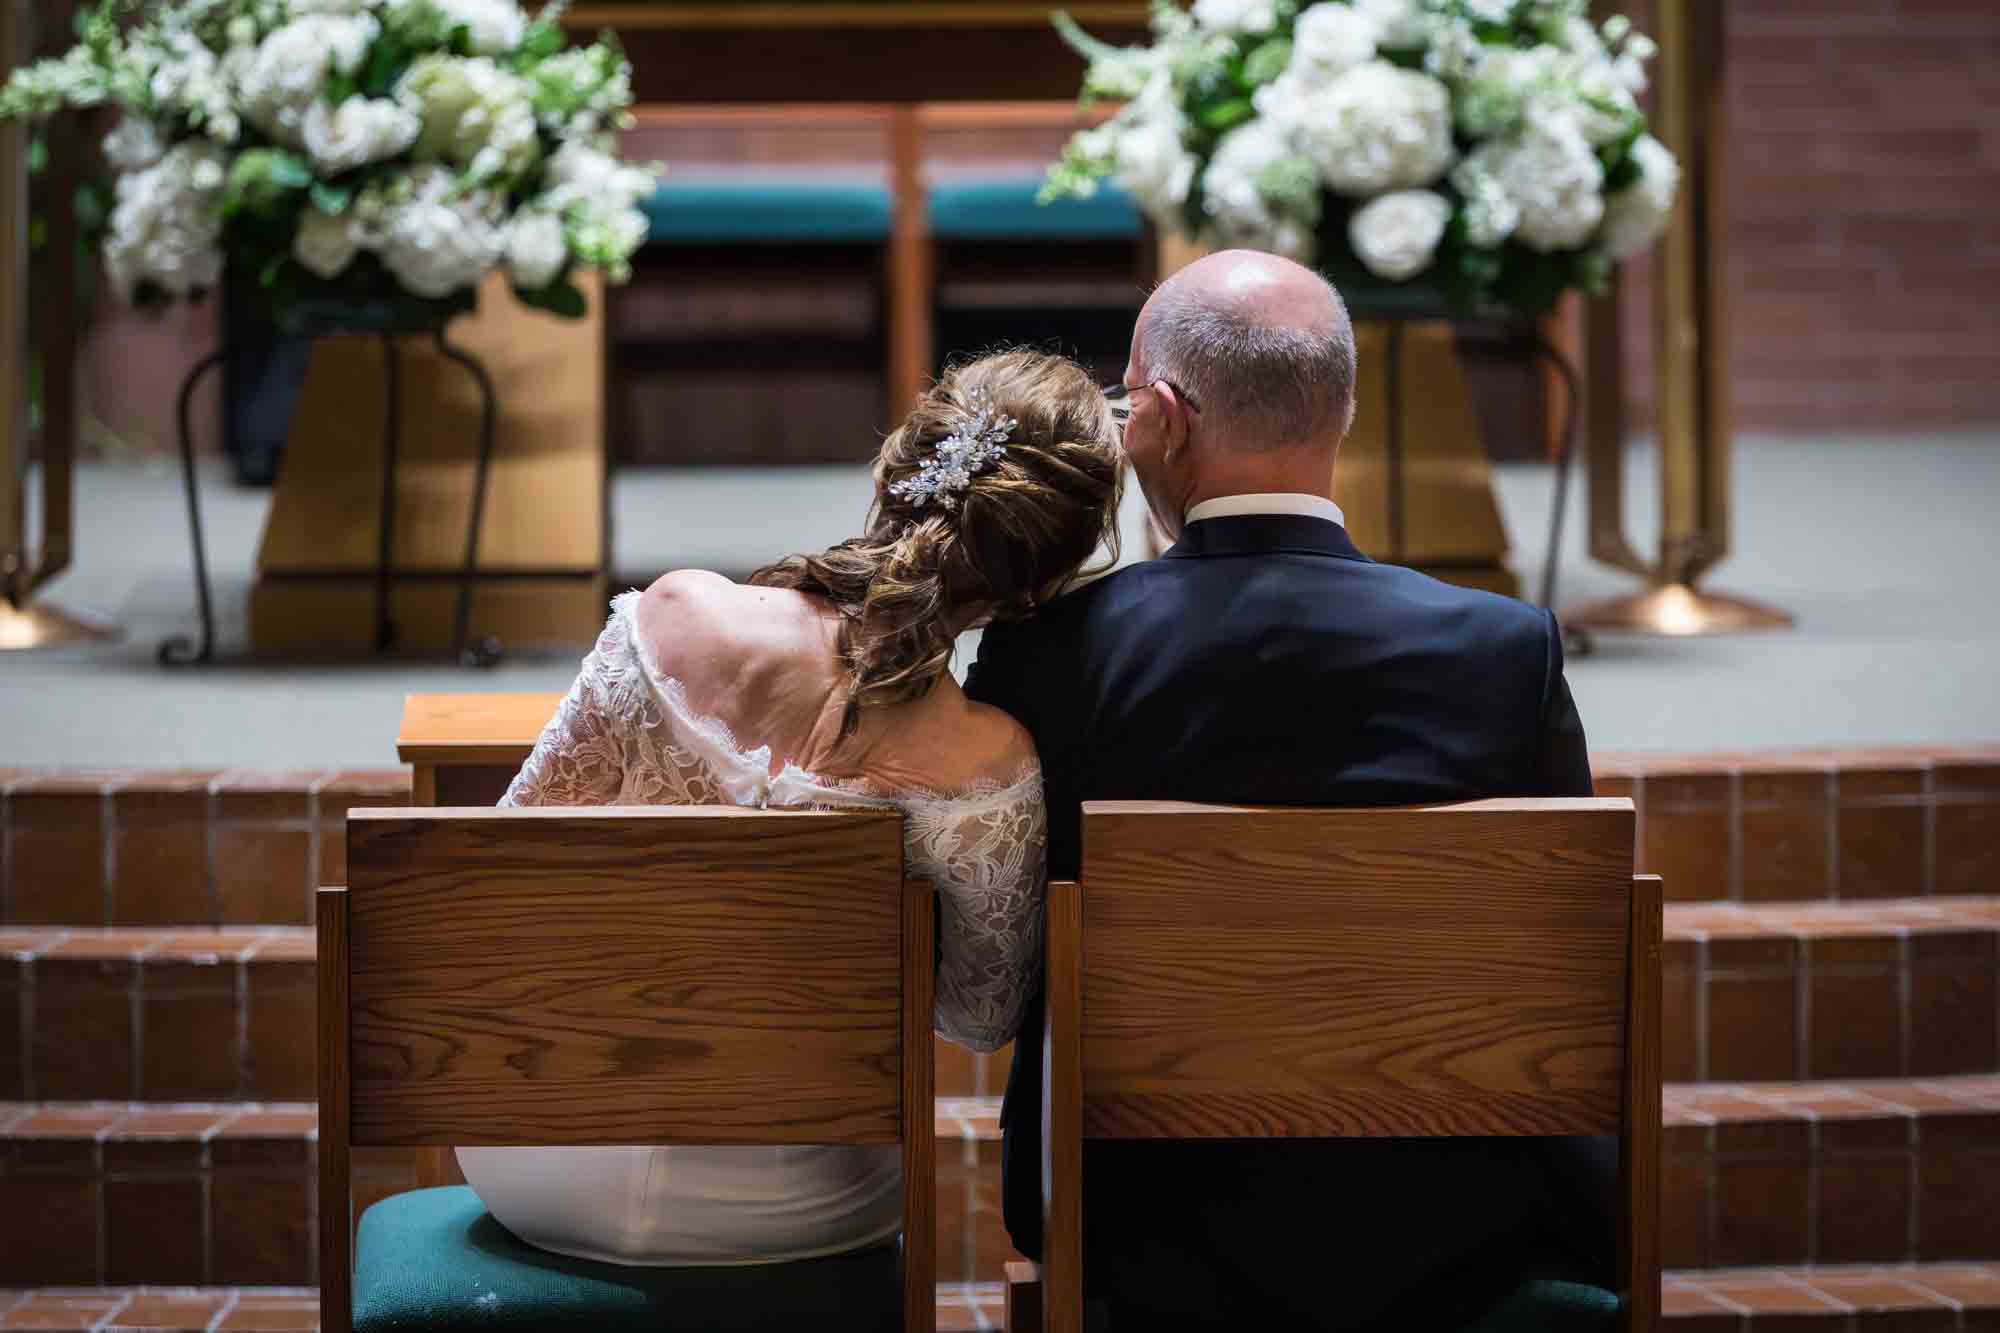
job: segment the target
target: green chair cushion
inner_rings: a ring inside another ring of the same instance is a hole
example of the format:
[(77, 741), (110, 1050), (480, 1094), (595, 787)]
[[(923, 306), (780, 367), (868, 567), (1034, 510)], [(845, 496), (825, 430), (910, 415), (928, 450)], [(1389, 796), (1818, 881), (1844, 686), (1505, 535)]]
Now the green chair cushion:
[(1595, 1286), (1562, 1280), (1538, 1279), (1523, 1283), (1475, 1323), (1463, 1329), (1460, 1333), (1608, 1333), (1616, 1327), (1619, 1304), (1616, 1294)]
[(417, 1190), (385, 1198), (362, 1215), (355, 1247), (353, 1327), (357, 1333), (463, 1333), (514, 1330), (568, 1330), (727, 1333), (760, 1331), (899, 1330), (903, 1324), (897, 1247), (886, 1244), (847, 1254), (782, 1264), (702, 1268), (640, 1268), (573, 1259), (533, 1247), (515, 1237), (491, 1216), (470, 1187)]
[(707, 245), (813, 243), (834, 244), (880, 243), (890, 234), (893, 202), (885, 185), (833, 180), (747, 180), (679, 181), (668, 179), (643, 204), (649, 223), (650, 245)]
[(1041, 184), (1039, 176), (1008, 179), (981, 179), (934, 184), (927, 195), (931, 234), (946, 240), (1080, 241), (1137, 239), (1143, 226), (1139, 211), (1128, 196), (1114, 186), (1104, 185), (1089, 199), (1068, 199), (1041, 206), (1035, 199)]

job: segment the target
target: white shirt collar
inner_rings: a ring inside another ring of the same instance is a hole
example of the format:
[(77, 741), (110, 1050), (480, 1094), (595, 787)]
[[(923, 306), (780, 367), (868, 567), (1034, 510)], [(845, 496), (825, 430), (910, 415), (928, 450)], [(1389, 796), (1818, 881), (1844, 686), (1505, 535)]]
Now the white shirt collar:
[(1301, 493), (1252, 493), (1219, 497), (1200, 502), (1187, 511), (1184, 521), (1193, 522), (1209, 519), (1257, 515), (1294, 515), (1325, 519), (1344, 527), (1344, 512), (1328, 497)]

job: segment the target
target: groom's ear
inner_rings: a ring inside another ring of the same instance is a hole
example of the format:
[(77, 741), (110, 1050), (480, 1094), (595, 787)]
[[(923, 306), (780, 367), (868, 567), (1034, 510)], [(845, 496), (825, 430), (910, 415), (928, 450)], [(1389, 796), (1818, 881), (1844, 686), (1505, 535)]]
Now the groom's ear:
[(1165, 380), (1158, 380), (1151, 385), (1160, 407), (1163, 453), (1169, 460), (1188, 444), (1190, 417), (1188, 405), (1175, 387)]

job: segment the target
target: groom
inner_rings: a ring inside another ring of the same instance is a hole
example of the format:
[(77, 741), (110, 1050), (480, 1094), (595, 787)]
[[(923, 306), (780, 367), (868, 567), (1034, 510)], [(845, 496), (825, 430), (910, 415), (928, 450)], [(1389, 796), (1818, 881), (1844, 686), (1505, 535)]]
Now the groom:
[[(1140, 314), (1123, 383), (1126, 450), (1155, 520), (1177, 543), (1159, 560), (1131, 566), (1054, 602), (1030, 620), (988, 628), (966, 692), (1011, 713), (1033, 733), (1045, 771), (1051, 879), (1078, 877), (1081, 801), (1122, 798), (1340, 806), (1445, 802), (1485, 797), (1590, 795), (1592, 784), (1581, 723), (1564, 679), (1559, 631), (1549, 612), (1370, 561), (1352, 545), (1331, 495), (1335, 456), (1355, 414), (1353, 329), (1337, 292), (1310, 270), (1269, 255), (1234, 250), (1199, 260), (1160, 285)], [(1528, 1271), (1608, 1281), (1615, 1147), (1603, 1140), (1510, 1140), (1088, 1144), (1084, 1161), (1087, 1298), (1114, 1328), (1450, 1328), (1470, 1322)], [(1005, 1222), (1022, 1253), (1040, 1257), (1043, 1003), (1038, 994), (1023, 1019), (1002, 1117)]]

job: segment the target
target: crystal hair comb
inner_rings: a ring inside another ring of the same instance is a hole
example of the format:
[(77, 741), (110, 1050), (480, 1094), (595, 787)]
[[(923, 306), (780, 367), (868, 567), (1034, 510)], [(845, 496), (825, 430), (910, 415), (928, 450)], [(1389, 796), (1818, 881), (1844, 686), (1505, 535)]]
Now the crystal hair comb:
[(933, 456), (923, 462), (917, 474), (889, 486), (890, 493), (906, 500), (919, 509), (934, 499), (946, 510), (956, 510), (959, 496), (970, 488), (974, 475), (1003, 458), (1007, 440), (1018, 425), (1014, 417), (998, 414), (987, 391), (981, 389), (969, 395), (975, 415), (934, 447)]

